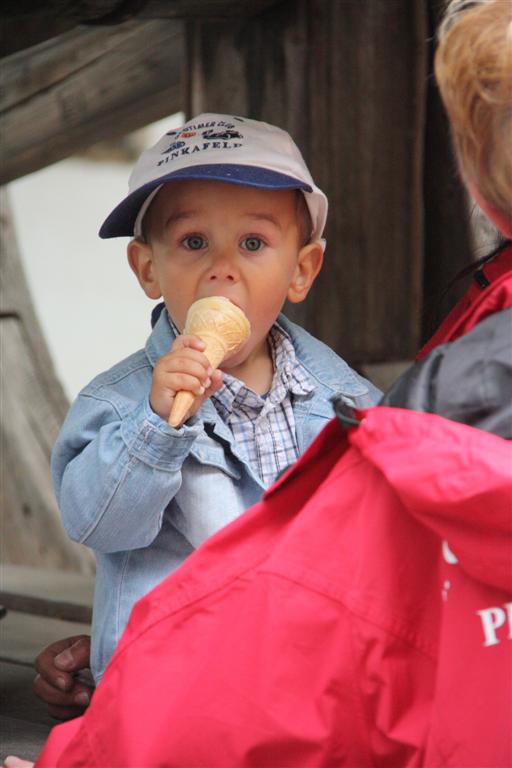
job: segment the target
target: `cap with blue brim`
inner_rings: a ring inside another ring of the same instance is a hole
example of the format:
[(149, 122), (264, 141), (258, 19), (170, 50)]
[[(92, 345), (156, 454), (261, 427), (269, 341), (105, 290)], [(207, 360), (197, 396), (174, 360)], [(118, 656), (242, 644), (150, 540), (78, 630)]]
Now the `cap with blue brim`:
[(142, 153), (129, 179), (129, 194), (113, 210), (102, 225), (99, 234), (102, 238), (141, 236), (142, 220), (152, 200), (163, 184), (177, 180), (190, 179), (219, 181), (263, 189), (275, 190), (302, 189), (310, 213), (312, 224), (311, 240), (320, 240), (323, 233), (327, 214), (327, 198), (315, 184), (299, 150), (289, 135), (281, 129), (266, 123), (245, 118), (208, 113), (192, 119), (183, 127), (169, 131), (154, 146)]

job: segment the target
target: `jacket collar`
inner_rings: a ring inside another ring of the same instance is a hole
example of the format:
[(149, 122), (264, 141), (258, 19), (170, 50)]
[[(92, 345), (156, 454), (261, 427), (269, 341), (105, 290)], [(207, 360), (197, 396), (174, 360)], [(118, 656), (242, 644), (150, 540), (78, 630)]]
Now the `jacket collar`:
[(176, 337), (174, 332), (171, 326), (167, 312), (164, 308), (160, 313), (158, 318), (154, 326), (151, 334), (147, 340), (145, 347), (146, 354), (153, 368), (157, 361), (170, 350), (170, 348)]
[[(278, 318), (278, 322), (291, 338), (297, 357), (315, 381), (326, 386), (332, 391), (332, 395), (346, 395), (350, 397), (357, 397), (368, 393), (369, 389), (364, 380), (357, 376), (347, 363), (326, 345), (313, 337), (306, 330), (287, 319), (284, 315), (280, 314)], [(323, 350), (322, 361), (319, 363), (319, 347)], [(314, 352), (310, 351), (314, 342)]]

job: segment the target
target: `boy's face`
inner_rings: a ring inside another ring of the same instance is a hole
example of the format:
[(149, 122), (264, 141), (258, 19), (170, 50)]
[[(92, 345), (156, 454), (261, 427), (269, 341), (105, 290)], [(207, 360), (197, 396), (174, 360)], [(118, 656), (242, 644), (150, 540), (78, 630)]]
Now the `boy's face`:
[(133, 240), (128, 247), (129, 261), (147, 295), (154, 299), (163, 296), (167, 309), (179, 330), (183, 331), (188, 308), (197, 299), (217, 295), (230, 299), (244, 311), (251, 324), (251, 338), (231, 362), (237, 364), (264, 343), (268, 332), (287, 298), (294, 303), (304, 299), (322, 263), (322, 249), (318, 243), (301, 247), (297, 209), (296, 191), (265, 190), (214, 181), (185, 180), (167, 183), (158, 194), (148, 210), (145, 220), (148, 244)]

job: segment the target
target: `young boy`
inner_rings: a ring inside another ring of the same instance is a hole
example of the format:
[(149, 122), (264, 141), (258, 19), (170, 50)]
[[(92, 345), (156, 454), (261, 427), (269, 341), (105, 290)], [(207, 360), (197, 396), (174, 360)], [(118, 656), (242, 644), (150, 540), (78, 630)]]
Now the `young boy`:
[[(92, 638), (92, 671), (98, 681), (124, 628), (134, 603), (181, 563), (205, 539), (257, 501), (266, 487), (304, 450), (333, 414), (331, 398), (338, 393), (350, 403), (365, 406), (375, 403), (380, 393), (324, 345), (279, 314), (286, 299), (294, 303), (304, 300), (322, 264), (327, 200), (313, 181), (297, 148), (286, 132), (255, 120), (205, 113), (170, 132), (140, 157), (130, 178), (130, 192), (103, 223), (101, 237), (134, 236), (128, 245), (128, 261), (148, 298), (164, 298), (165, 304), (145, 347), (86, 385), (71, 408), (53, 452), (53, 478), (64, 524), (71, 538), (90, 546), (96, 553), (97, 571)], [(251, 324), (251, 338), (218, 370), (212, 371), (199, 338), (182, 334), (187, 310), (196, 299), (216, 295), (227, 297), (244, 310)], [(197, 397), (185, 423), (175, 430), (166, 423), (177, 390), (191, 390)]]

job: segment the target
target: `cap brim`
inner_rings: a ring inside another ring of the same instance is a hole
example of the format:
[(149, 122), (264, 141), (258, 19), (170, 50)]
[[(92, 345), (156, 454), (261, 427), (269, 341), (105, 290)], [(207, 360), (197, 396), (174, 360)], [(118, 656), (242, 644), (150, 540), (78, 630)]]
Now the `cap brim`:
[(272, 190), (299, 189), (309, 192), (313, 191), (311, 186), (305, 182), (287, 175), (260, 167), (244, 165), (215, 164), (209, 165), (190, 166), (161, 176), (152, 180), (127, 196), (110, 214), (100, 228), (99, 236), (104, 239), (123, 236), (133, 237), (135, 220), (141, 207), (148, 196), (155, 188), (167, 182), (182, 179), (209, 180), (226, 182), (240, 185)]

